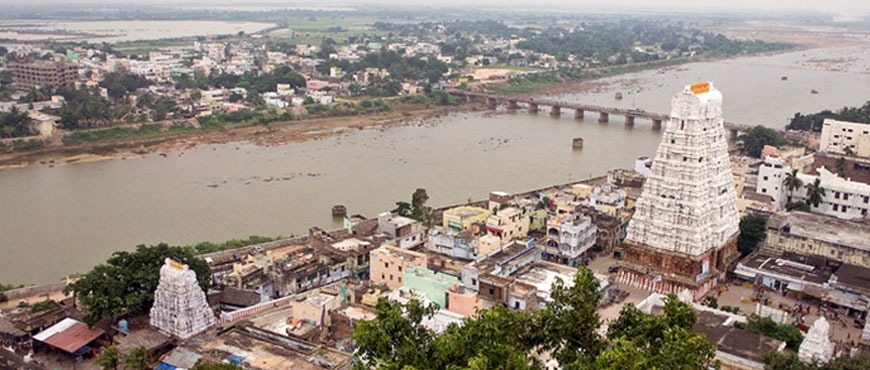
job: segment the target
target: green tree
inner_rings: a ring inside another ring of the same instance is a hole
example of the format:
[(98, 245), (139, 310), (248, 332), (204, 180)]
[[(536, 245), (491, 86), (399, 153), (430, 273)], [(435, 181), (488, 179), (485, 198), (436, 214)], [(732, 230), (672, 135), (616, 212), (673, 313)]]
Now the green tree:
[(390, 212), (392, 212), (397, 214), (401, 216), (407, 217), (411, 216), (411, 204), (407, 202), (406, 202), (398, 201), (400, 202), (396, 202), (397, 207)]
[(841, 178), (847, 178), (848, 174), (847, 167), (847, 162), (845, 158), (843, 157), (839, 157), (836, 161), (837, 172), (838, 174)]
[(558, 278), (553, 284), (551, 294), (551, 301), (546, 303), (546, 310), (542, 310), (536, 318), (539, 325), (542, 347), (553, 352), (553, 357), (563, 364), (576, 363), (581, 357), (593, 362), (602, 348), (601, 338), (597, 332), (601, 325), (601, 320), (596, 311), (603, 294), (599, 291), (600, 284), (590, 269), (586, 268), (579, 268), (574, 278), (573, 285), (567, 286)]
[(376, 305), (377, 317), (375, 322), (367, 321), (362, 321), (355, 325), (352, 337), (356, 341), (360, 360), (354, 369), (405, 369), (409, 367), (420, 369), (435, 368), (426, 365), (433, 359), (432, 355), (433, 350), (432, 346), (435, 336), (433, 332), (421, 324), (423, 318), (432, 316), (436, 310), (435, 306), (425, 306), (417, 300), (412, 300), (406, 305), (397, 302), (384, 299), (380, 299)]
[(738, 240), (738, 249), (743, 257), (753, 252), (766, 237), (767, 218), (763, 214), (757, 213), (750, 213), (742, 218), (739, 225), (740, 234)]
[(798, 169), (793, 169), (791, 173), (786, 174), (785, 178), (783, 180), (783, 186), (789, 191), (788, 202), (790, 203), (792, 200), (793, 192), (803, 186), (803, 182), (798, 176)]
[(770, 128), (758, 125), (752, 128), (745, 133), (738, 136), (737, 140), (741, 145), (741, 150), (748, 155), (756, 158), (760, 158), (764, 145), (780, 146), (786, 144), (787, 142), (778, 132)]
[(425, 222), (428, 215), (432, 210), (426, 206), (426, 202), (429, 200), (429, 196), (424, 188), (419, 188), (412, 194), (411, 205), (411, 218), (412, 218), (418, 221)]
[(78, 280), (64, 289), (65, 293), (74, 293), (75, 297), (86, 309), (88, 313), (84, 318), (86, 323), (91, 326), (101, 319), (128, 312), (137, 313), (146, 313), (153, 303), (154, 294), (159, 280), (159, 270), (165, 259), (169, 258), (183, 264), (187, 264), (195, 273), (202, 289), (206, 290), (209, 286), (211, 275), (207, 262), (195, 257), (189, 248), (171, 247), (164, 243), (153, 246), (138, 245), (133, 252), (122, 251), (114, 253), (105, 263), (98, 265)]
[(109, 347), (105, 348), (98, 358), (97, 361), (98, 365), (100, 365), (103, 370), (116, 370), (120, 364), (119, 354), (118, 350), (114, 345)]
[(821, 203), (826, 194), (826, 190), (821, 186), (820, 178), (816, 178), (814, 183), (806, 185), (807, 193), (807, 203), (813, 207), (818, 207)]
[(127, 356), (124, 361), (124, 368), (128, 370), (146, 370), (150, 362), (147, 350), (142, 346), (138, 346), (132, 350)]
[(802, 201), (797, 201), (795, 202), (790, 202), (786, 204), (786, 210), (788, 211), (792, 211), (811, 212), (811, 208), (810, 207), (806, 202)]
[(26, 112), (19, 111), (14, 105), (9, 112), (0, 112), (0, 138), (11, 138), (31, 135), (32, 133), (29, 127), (30, 118)]
[(753, 314), (748, 317), (746, 323), (743, 328), (747, 330), (786, 342), (788, 348), (796, 350), (798, 349), (803, 339), (803, 333), (795, 326), (787, 324), (779, 324), (768, 317), (763, 318)]

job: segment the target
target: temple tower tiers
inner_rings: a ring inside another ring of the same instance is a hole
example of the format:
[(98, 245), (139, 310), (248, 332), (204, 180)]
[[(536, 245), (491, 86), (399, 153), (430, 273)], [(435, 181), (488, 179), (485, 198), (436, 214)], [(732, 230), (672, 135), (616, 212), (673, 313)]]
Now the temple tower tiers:
[(636, 204), (636, 211), (628, 226), (622, 272), (618, 278), (621, 282), (645, 289), (672, 294), (688, 288), (696, 299), (717, 285), (719, 279), (737, 257), (736, 243), (739, 221), (728, 153), (727, 133), (723, 125), (722, 110), (722, 94), (708, 81), (687, 86), (673, 97), (671, 113), (653, 162), (650, 175)]
[(196, 273), (187, 266), (167, 258), (160, 270), (160, 279), (155, 295), (154, 304), (150, 312), (150, 323), (162, 331), (186, 339), (201, 332), (211, 326), (215, 324), (215, 317), (207, 303), (205, 294), (197, 282)]
[(829, 362), (833, 357), (834, 347), (829, 337), (830, 326), (824, 317), (820, 317), (814, 323), (803, 340), (799, 348), (798, 358), (805, 363), (815, 363), (813, 362), (825, 363)]

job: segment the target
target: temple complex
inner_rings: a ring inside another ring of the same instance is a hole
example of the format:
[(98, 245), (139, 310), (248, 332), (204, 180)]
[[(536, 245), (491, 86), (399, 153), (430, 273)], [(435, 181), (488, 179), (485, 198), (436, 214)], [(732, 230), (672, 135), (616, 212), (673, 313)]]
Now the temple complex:
[(830, 325), (824, 317), (819, 317), (814, 323), (805, 336), (799, 348), (798, 355), (799, 359), (805, 363), (826, 363), (832, 359), (834, 350), (834, 346), (829, 337)]
[(208, 305), (205, 294), (198, 284), (196, 273), (187, 266), (167, 258), (160, 270), (160, 279), (155, 295), (154, 303), (150, 313), (150, 324), (162, 331), (186, 339), (201, 332), (215, 324), (215, 317)]
[(687, 86), (673, 97), (671, 114), (651, 168), (650, 175), (636, 204), (636, 211), (628, 226), (624, 257), (618, 281), (637, 287), (663, 293), (675, 293), (687, 288), (697, 300), (718, 284), (719, 280), (738, 257), (736, 246), (739, 221), (728, 153), (727, 134), (723, 124), (721, 107), (722, 95), (709, 81)]

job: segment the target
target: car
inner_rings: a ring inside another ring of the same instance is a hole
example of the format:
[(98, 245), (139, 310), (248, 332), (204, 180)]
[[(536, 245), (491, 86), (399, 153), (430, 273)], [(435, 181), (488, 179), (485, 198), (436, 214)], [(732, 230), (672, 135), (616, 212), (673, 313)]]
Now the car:
[(264, 249), (260, 246), (258, 245), (253, 247), (253, 253), (264, 253)]
[(618, 271), (619, 270), (619, 266), (617, 265), (612, 265), (608, 267), (608, 273), (614, 273)]

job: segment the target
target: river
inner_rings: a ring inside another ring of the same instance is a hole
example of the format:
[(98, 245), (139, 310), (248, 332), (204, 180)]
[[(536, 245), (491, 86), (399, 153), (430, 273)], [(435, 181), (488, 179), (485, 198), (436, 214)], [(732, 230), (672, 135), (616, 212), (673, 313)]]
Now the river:
[[(116, 250), (131, 249), (137, 244), (165, 242), (176, 244), (243, 238), (253, 234), (274, 236), (306, 233), (309, 226), (338, 227), (329, 214), (332, 204), (345, 204), (351, 212), (373, 217), (380, 211), (392, 209), (395, 201), (408, 200), (416, 187), (427, 188), (433, 206), (484, 198), (490, 190), (519, 191), (601, 175), (611, 168), (632, 168), (635, 157), (653, 154), (660, 138), (647, 121), (638, 120), (634, 128), (623, 127), (621, 117), (612, 117), (611, 124), (599, 124), (594, 113), (577, 122), (569, 111), (561, 118), (523, 113), (509, 114), (461, 113), (390, 129), (367, 129), (323, 140), (268, 147), (239, 143), (198, 147), (180, 152), (91, 163), (17, 169), (0, 172), (0, 283), (39, 283), (57, 279), (68, 273), (86, 271)], [(870, 52), (865, 45), (691, 64), (663, 70), (641, 72), (605, 79), (609, 86), (583, 93), (562, 95), (556, 98), (605, 105), (619, 105), (667, 113), (671, 96), (686, 83), (711, 79), (724, 94), (724, 118), (741, 123), (759, 123), (778, 128), (794, 113), (861, 104), (870, 97)], [(585, 138), (583, 150), (571, 149), (571, 138)], [(616, 90), (626, 94), (620, 102), (612, 97)]]

